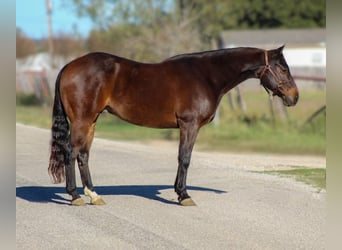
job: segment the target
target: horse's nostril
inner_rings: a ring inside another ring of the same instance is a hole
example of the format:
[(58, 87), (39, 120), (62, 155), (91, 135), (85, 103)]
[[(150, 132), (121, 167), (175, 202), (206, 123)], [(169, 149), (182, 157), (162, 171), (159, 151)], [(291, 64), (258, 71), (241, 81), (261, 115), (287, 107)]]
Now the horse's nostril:
[(285, 96), (284, 100), (284, 104), (287, 106), (292, 106), (296, 105), (297, 101), (298, 101), (299, 97), (298, 95), (293, 96), (287, 95), (289, 96)]
[(298, 101), (299, 97), (297, 94), (294, 98), (294, 103), (295, 105)]
[(285, 96), (284, 103), (286, 106), (291, 106), (292, 104), (292, 102), (290, 96)]

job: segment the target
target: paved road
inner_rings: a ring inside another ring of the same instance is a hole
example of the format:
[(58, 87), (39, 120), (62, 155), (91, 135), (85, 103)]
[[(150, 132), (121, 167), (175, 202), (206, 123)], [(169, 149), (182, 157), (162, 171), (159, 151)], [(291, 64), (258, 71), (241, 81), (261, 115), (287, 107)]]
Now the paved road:
[(16, 181), (16, 237), (17, 249), (193, 249), (324, 249), (326, 241), (325, 228), (325, 205), (326, 193), (292, 180), (253, 172), (267, 169), (286, 168), (290, 166), (325, 167), (325, 158), (309, 157), (206, 153), (194, 152), (188, 180), (190, 194), (197, 203), (197, 207), (182, 207), (177, 204), (172, 185), (176, 174), (177, 147), (147, 145), (95, 139), (92, 150), (91, 160), (91, 168), (96, 190), (108, 204), (104, 206), (73, 207), (68, 205), (70, 197), (64, 193), (64, 185), (51, 185), (47, 170), (50, 131), (17, 124)]

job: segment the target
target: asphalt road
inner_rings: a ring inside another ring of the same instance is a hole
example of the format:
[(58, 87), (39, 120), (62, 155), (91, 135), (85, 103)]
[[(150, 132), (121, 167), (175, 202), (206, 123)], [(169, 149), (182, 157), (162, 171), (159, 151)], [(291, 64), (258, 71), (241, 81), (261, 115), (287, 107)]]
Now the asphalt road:
[[(90, 161), (93, 180), (97, 193), (103, 197), (107, 204), (103, 206), (94, 206), (74, 207), (69, 205), (70, 197), (65, 193), (64, 184), (56, 185), (51, 184), (47, 171), (48, 164), (50, 131), (17, 124), (16, 145), (16, 249), (193, 249), (325, 249), (326, 245), (325, 223), (326, 219), (325, 207), (326, 193), (291, 179), (254, 172), (266, 169), (284, 169), (292, 166), (325, 167), (325, 158), (319, 157), (281, 156), (253, 154), (231, 154), (194, 152), (188, 178), (188, 191), (198, 206), (192, 207), (182, 207), (177, 204), (173, 186), (176, 173), (177, 146), (121, 142), (98, 139), (94, 139)], [(82, 183), (78, 176), (78, 187)]]

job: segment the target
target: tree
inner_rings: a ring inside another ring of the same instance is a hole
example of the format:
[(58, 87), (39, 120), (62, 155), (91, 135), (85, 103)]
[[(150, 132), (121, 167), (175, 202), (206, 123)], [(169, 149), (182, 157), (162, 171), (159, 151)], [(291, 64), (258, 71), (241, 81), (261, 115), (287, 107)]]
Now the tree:
[(325, 27), (326, 23), (326, 0), (303, 0), (299, 1), (295, 0), (278, 1), (270, 0), (240, 0), (233, 2), (230, 15), (231, 19), (229, 25), (230, 28), (258, 29), (263, 28), (302, 28)]
[[(54, 46), (54, 53), (55, 55), (59, 55), (65, 58), (77, 56), (85, 52), (86, 48), (85, 50), (84, 40), (80, 38), (70, 34), (64, 33), (59, 33), (52, 38)], [(39, 41), (39, 50), (42, 51), (48, 51), (49, 43), (49, 42), (48, 38), (44, 38)]]
[[(92, 51), (96, 51), (98, 50), (105, 51), (136, 60), (148, 62), (157, 62), (173, 55), (183, 53), (205, 49), (203, 48), (200, 38), (199, 31), (186, 24), (186, 21), (179, 24), (171, 21), (161, 20), (158, 25), (158, 28), (149, 26), (140, 26), (132, 24), (124, 24), (114, 25), (105, 30), (97, 29), (92, 31), (88, 38), (87, 45), (88, 49)], [(181, 36), (177, 34), (182, 34)]]
[(127, 57), (138, 60), (153, 62), (163, 59), (175, 54), (201, 50), (203, 49), (199, 30), (193, 26), (191, 20), (187, 17), (180, 19), (174, 14), (170, 1), (164, 0), (158, 1), (154, 0), (140, 1), (136, 0), (128, 1), (102, 1), (100, 0), (89, 2), (74, 0), (73, 2), (77, 7), (81, 15), (89, 15), (95, 23), (96, 27), (90, 34), (87, 45), (90, 50), (106, 50)]
[[(181, 47), (190, 40), (185, 38), (182, 45), (177, 44), (184, 36), (190, 35), (194, 36), (192, 40), (198, 42), (202, 46), (191, 46), (195, 48), (210, 48), (214, 49), (221, 47), (220, 32), (227, 29), (292, 28), (319, 27), (325, 27), (325, 0), (289, 0), (285, 1), (263, 0), (241, 0), (237, 1), (229, 0), (156, 0), (132, 0), (128, 1), (122, 0), (96, 0), (92, 1), (74, 0), (70, 3), (80, 15), (90, 17), (96, 25), (96, 36), (99, 37), (99, 33), (115, 32), (116, 38), (109, 34), (109, 41), (121, 40), (127, 38), (130, 45), (132, 40), (139, 40), (140, 44), (138, 48), (142, 49), (147, 42), (163, 41), (172, 39), (172, 47)], [(92, 37), (89, 44), (93, 44), (96, 39)], [(183, 51), (183, 50), (172, 49), (169, 51)], [(123, 31), (123, 27), (132, 31)], [(169, 35), (169, 39), (161, 38)], [(158, 43), (158, 47), (166, 44)]]
[(34, 54), (36, 51), (36, 46), (35, 41), (26, 36), (19, 28), (16, 28), (16, 57), (19, 58), (23, 58), (31, 54)]
[(132, 0), (128, 1), (122, 0), (95, 0), (91, 1), (77, 0), (73, 0), (67, 3), (81, 16), (86, 16), (90, 18), (98, 28), (106, 29), (114, 24), (131, 23), (142, 25), (152, 24), (162, 16), (166, 14), (170, 0)]
[[(229, 23), (230, 17), (230, 12), (233, 0), (228, 0), (224, 1), (220, 0), (213, 0), (209, 1), (205, 0), (177, 0), (180, 14), (180, 18), (184, 18), (186, 16), (192, 21), (194, 26), (198, 28), (201, 32), (201, 36), (204, 43), (210, 44), (213, 49), (221, 47), (220, 35), (221, 31), (227, 28)], [(212, 43), (214, 39), (215, 44)]]

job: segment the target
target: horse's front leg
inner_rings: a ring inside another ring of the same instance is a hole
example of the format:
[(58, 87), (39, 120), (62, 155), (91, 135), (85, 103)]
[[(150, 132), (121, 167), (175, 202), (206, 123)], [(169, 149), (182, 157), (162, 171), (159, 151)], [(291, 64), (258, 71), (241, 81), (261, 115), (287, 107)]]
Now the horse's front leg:
[(198, 132), (199, 127), (196, 122), (185, 122), (179, 119), (178, 122), (180, 129), (180, 139), (178, 159), (178, 169), (174, 187), (175, 191), (178, 195), (178, 200), (181, 205), (186, 206), (192, 206), (196, 205), (187, 192), (186, 187), (186, 183), (187, 173), (190, 163), (192, 151)]

